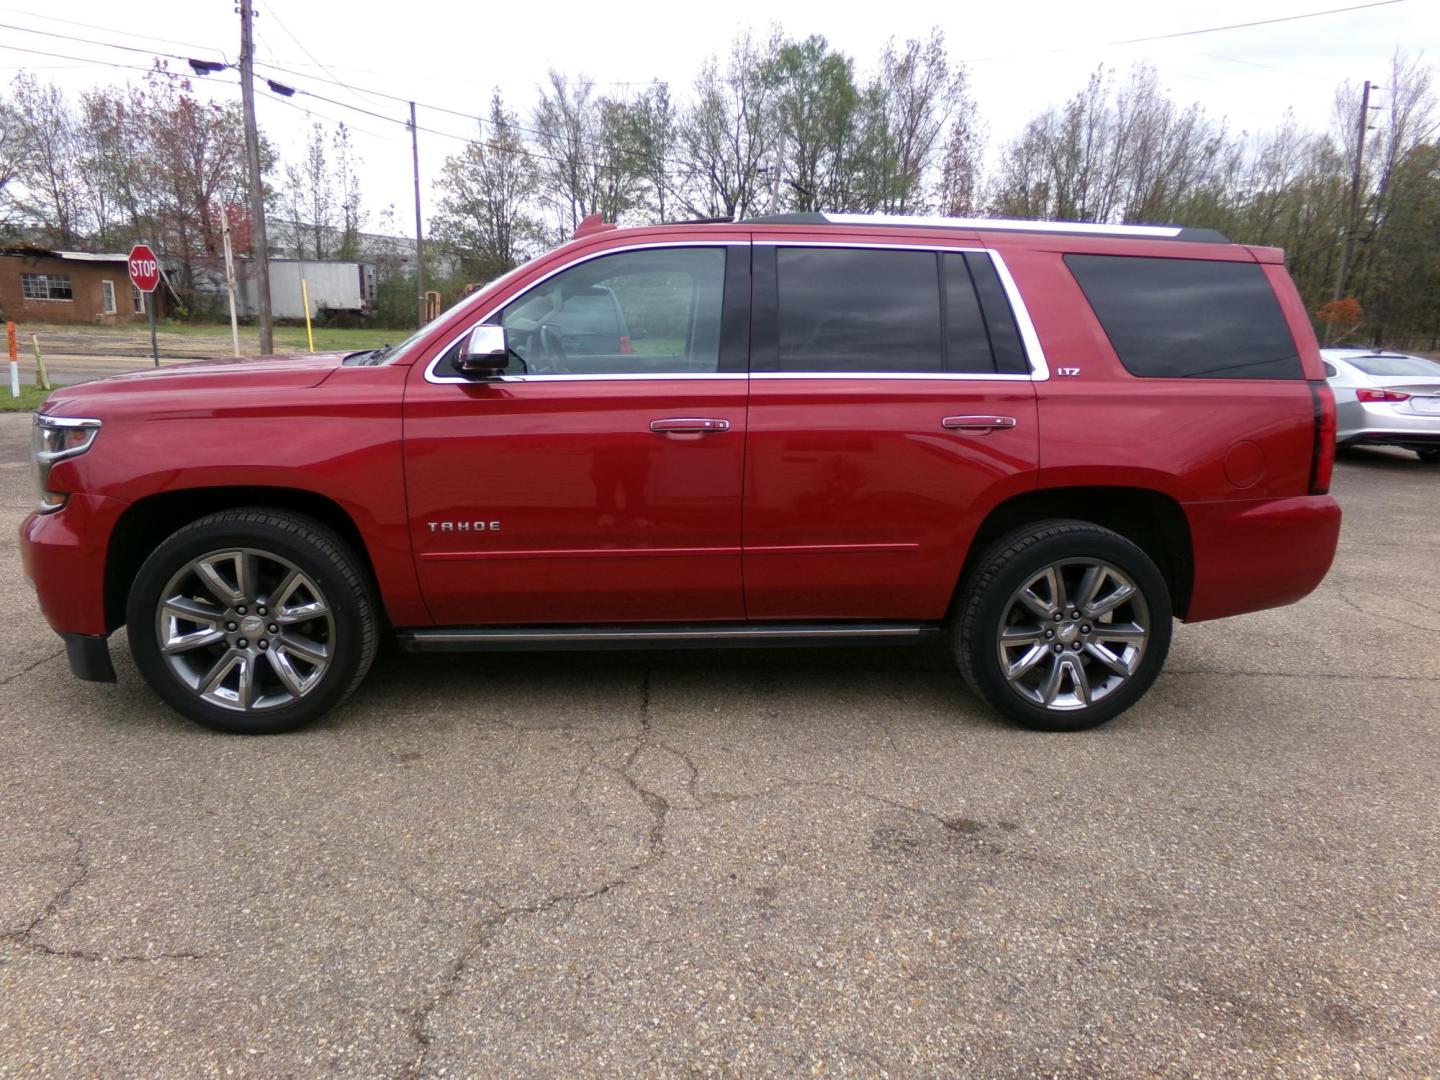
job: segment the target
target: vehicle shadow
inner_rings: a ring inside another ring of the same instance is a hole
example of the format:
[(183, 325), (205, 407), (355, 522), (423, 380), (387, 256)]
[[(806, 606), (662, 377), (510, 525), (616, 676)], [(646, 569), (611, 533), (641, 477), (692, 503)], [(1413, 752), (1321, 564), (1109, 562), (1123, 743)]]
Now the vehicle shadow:
[(1412, 451), (1391, 447), (1368, 447), (1352, 446), (1337, 448), (1337, 461), (1348, 465), (1376, 471), (1410, 472), (1410, 471), (1431, 469), (1435, 467), (1421, 461)]
[(464, 715), (479, 707), (514, 705), (523, 711), (551, 707), (568, 712), (587, 699), (600, 708), (639, 713), (650, 706), (652, 691), (672, 707), (722, 713), (759, 706), (780, 715), (797, 709), (804, 714), (830, 711), (945, 713), (961, 724), (994, 725), (998, 719), (974, 696), (941, 645), (906, 647), (676, 650), (411, 654), (389, 647), (378, 657), (362, 692), (344, 711), (353, 715), (343, 723), (354, 724), (356, 712), (378, 719), (397, 708)]

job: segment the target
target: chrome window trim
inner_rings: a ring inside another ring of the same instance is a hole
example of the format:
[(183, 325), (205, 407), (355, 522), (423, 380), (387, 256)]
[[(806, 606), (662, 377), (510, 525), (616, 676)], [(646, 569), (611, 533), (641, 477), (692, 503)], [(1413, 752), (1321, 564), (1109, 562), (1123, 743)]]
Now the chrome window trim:
[(743, 379), (747, 377), (744, 372), (705, 372), (658, 374), (642, 373), (507, 375), (484, 380), (467, 379), (462, 377), (436, 375), (436, 368), (445, 355), (475, 327), (489, 319), (505, 306), (519, 299), (558, 274), (589, 261), (609, 255), (626, 252), (675, 248), (750, 246), (750, 239), (742, 238), (683, 241), (655, 241), (604, 248), (586, 253), (555, 268), (536, 279), (519, 292), (487, 310), (441, 348), (427, 365), (424, 374), (425, 381), (435, 384), (458, 384), (544, 382), (628, 380), (717, 379)]
[(1013, 373), (968, 373), (946, 372), (923, 373), (887, 372), (755, 372), (748, 377), (754, 380), (811, 380), (815, 379), (840, 380), (940, 381), (1029, 382), (1039, 381), (1037, 376)]
[[(888, 372), (758, 372), (640, 373), (508, 375), (482, 381), (486, 383), (706, 380), (785, 379), (986, 381), (991, 382), (1043, 382), (1051, 378), (1047, 359), (1023, 298), (1000, 252), (983, 247), (920, 243), (831, 240), (766, 240), (754, 241), (754, 246), (791, 247), (826, 247), (986, 254), (992, 260), (1010, 306), (1031, 367), (1031, 373), (941, 372), (932, 373)], [(749, 239), (717, 239), (710, 240), (650, 242), (606, 248), (586, 253), (551, 270), (508, 299), (490, 308), (447, 342), (425, 368), (424, 379), (433, 384), (477, 385), (481, 380), (435, 374), (441, 359), (477, 325), (561, 272), (597, 258), (629, 251), (675, 248), (751, 246)]]

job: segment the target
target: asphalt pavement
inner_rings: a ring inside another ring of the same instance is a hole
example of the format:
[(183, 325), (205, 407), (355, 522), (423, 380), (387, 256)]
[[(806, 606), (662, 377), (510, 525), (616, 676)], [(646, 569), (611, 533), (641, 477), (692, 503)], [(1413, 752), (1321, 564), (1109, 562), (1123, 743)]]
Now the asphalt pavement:
[(27, 416), (0, 414), (0, 1076), (745, 1077), (1436, 1076), (1440, 1061), (1440, 469), (1390, 450), (1342, 454), (1334, 488), (1347, 513), (1337, 565), (1316, 595), (1291, 608), (1178, 629), (1167, 671), (1143, 703), (1103, 729), (1067, 737), (1017, 731), (983, 708), (935, 654), (900, 651), (383, 657), (355, 699), (321, 725), (291, 736), (251, 740), (211, 734), (168, 713), (140, 682), (117, 634), (118, 687), (74, 681), (21, 573), (15, 532), (31, 501)]

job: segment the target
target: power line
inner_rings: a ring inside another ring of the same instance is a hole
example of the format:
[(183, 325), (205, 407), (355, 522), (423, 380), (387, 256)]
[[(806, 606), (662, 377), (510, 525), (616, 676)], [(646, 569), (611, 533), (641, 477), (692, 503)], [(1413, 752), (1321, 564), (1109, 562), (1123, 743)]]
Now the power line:
[[(188, 62), (189, 57), (110, 42), (99, 41), (67, 34), (0, 23), (0, 28), (8, 29), (100, 47)], [(310, 91), (297, 88), (295, 92), (339, 107), (353, 110), (388, 122), (406, 125), (406, 121), (397, 119), (364, 107), (328, 98)], [(291, 71), (274, 64), (262, 64), (267, 68), (300, 78), (329, 83), (342, 87), (358, 98), (363, 96), (360, 91), (346, 83), (333, 77), (328, 80)], [(478, 125), (489, 124), (495, 126), (492, 121), (479, 116), (439, 106), (415, 102), (429, 110), (470, 120)], [(478, 142), (492, 149), (501, 149), (491, 140), (463, 137), (435, 129), (418, 127), (420, 131), (465, 142)], [(540, 153), (524, 147), (511, 148), (531, 157), (556, 163), (569, 164), (566, 159)], [(20, 51), (85, 62), (85, 58), (8, 46), (2, 46)], [(408, 104), (409, 99), (373, 90), (373, 96)], [(268, 10), (283, 30), (304, 50), (304, 45), (286, 28), (273, 11)], [(593, 161), (586, 163), (597, 168), (618, 170), (618, 166)], [(543, 134), (517, 124), (509, 126), (532, 135)], [(147, 71), (151, 69), (113, 63), (109, 63), (113, 67)], [(315, 63), (333, 76), (318, 59), (305, 50)], [(604, 149), (598, 145), (585, 143), (591, 149)], [(96, 60), (91, 62), (105, 64), (110, 62)]]
[(1147, 36), (1111, 42), (1108, 44), (1123, 45), (1165, 40), (1296, 21), (1396, 4), (1404, 0), (1373, 0), (1373, 2), (1288, 16), (1257, 20), (1248, 22)]
[[(490, 118), (426, 102), (414, 100), (418, 108), (471, 121), (480, 126), (488, 126), (493, 129), (499, 126)], [(336, 85), (358, 92), (348, 84), (294, 71), (273, 63), (257, 61), (257, 65), (297, 78)], [(384, 99), (407, 105), (412, 99), (365, 87), (363, 91), (367, 96)], [(548, 134), (518, 123), (506, 123), (504, 126), (523, 133), (544, 138)], [(580, 140), (577, 145), (593, 150), (603, 151), (607, 148), (601, 144)], [(610, 168), (598, 162), (591, 162), (599, 167)], [(680, 164), (669, 160), (668, 164)], [(561, 160), (553, 157), (546, 160)], [(297, 92), (308, 93), (302, 90)]]
[[(497, 150), (501, 149), (510, 150), (530, 157), (561, 164), (570, 164), (569, 160), (533, 150), (523, 146), (505, 147), (498, 146), (494, 141), (479, 137), (463, 136), (417, 124), (416, 130), (468, 144), (475, 143)], [(349, 109), (382, 120), (409, 128), (409, 122), (404, 120), (299, 88), (295, 88), (295, 93), (339, 107)], [(591, 161), (583, 163), (597, 168), (619, 171), (620, 166)], [(464, 116), (468, 114), (455, 113)]]
[(1158, 34), (1086, 45), (1062, 46), (1037, 53), (1033, 51), (1023, 54), (1008, 54), (961, 58), (960, 63), (977, 63), (1073, 52), (1101, 47), (1129, 45), (1187, 37), (1274, 24), (1305, 20), (1337, 14), (1370, 9), (1405, 2), (1405, 0), (1373, 0), (1367, 3), (1248, 22)]
[[(159, 74), (169, 78), (193, 78), (189, 73), (172, 72), (156, 67), (145, 67), (92, 57), (85, 57), (0, 43), (0, 49), (106, 67), (117, 69)], [(532, 158), (562, 164), (570, 163), (565, 159), (542, 153), (523, 146), (500, 147), (492, 140), (456, 135), (450, 132), (424, 126), (417, 126), (417, 130), (467, 144), (478, 143), (492, 149), (508, 149)], [(296, 87), (295, 93), (344, 109), (348, 109), (386, 122), (408, 127), (407, 121)], [(183, 61), (189, 61), (185, 56), (154, 52), (64, 35), (50, 35), (86, 44), (118, 48), (147, 55)], [(619, 166), (598, 162), (586, 162), (591, 167), (618, 171)], [(239, 81), (213, 80), (207, 77), (206, 81), (214, 85), (240, 85)], [(300, 106), (277, 95), (274, 99), (296, 108)], [(356, 129), (381, 140), (387, 137), (364, 129)], [(467, 114), (454, 114), (477, 120)], [(341, 122), (332, 117), (326, 116), (333, 122)], [(31, 33), (48, 34), (44, 30)], [(450, 112), (454, 110), (436, 110)]]
[(156, 41), (171, 45), (178, 45), (187, 49), (206, 50), (215, 48), (211, 46), (198, 44), (104, 26), (87, 22), (82, 22), (15, 8), (6, 8), (2, 10), (50, 22), (65, 24), (142, 40)]
[(305, 55), (325, 72), (337, 84), (341, 86), (358, 99), (365, 100), (365, 95), (341, 80), (313, 54), (309, 50), (301, 40), (293, 33), (289, 29), (272, 6), (267, 3), (265, 9), (266, 13), (274, 19), (281, 29), (301, 50)]
[(1294, 75), (1322, 82), (1331, 83), (1333, 80), (1307, 72), (1236, 58), (1208, 52), (1198, 52), (1197, 55), (1225, 62), (1267, 70), (1289, 75)]
[[(147, 74), (157, 74), (169, 78), (194, 79), (193, 75), (189, 73), (169, 71), (155, 66), (145, 67), (91, 57), (84, 57), (0, 43), (0, 49), (48, 57), (75, 61), (85, 64), (96, 65), (119, 69), (138, 71)], [(236, 86), (240, 85), (238, 81), (216, 80), (219, 84)], [(179, 57), (173, 59), (185, 59)]]
[[(114, 49), (151, 56), (161, 56), (172, 59), (188, 62), (189, 57), (151, 49), (144, 49), (112, 42), (99, 41), (67, 34), (2, 23), (0, 23), (0, 29), (6, 29), (100, 47)], [(223, 60), (225, 54), (221, 53)]]
[[(399, 144), (402, 140), (390, 137), (364, 127), (360, 127), (334, 116), (295, 102), (281, 96), (275, 95), (264, 100), (282, 105), (301, 112), (307, 116), (318, 117), (343, 126), (349, 131), (356, 132), (387, 143)], [(236, 83), (226, 85), (240, 85)]]

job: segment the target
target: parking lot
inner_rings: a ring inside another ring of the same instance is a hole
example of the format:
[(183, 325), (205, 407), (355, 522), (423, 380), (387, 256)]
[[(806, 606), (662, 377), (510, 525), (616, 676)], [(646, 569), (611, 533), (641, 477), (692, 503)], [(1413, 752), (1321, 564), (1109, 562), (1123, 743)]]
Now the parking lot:
[(319, 727), (278, 739), (225, 738), (178, 720), (142, 686), (117, 634), (118, 687), (75, 682), (21, 572), (15, 532), (31, 501), (28, 415), (0, 415), (0, 1076), (746, 1076), (1435, 1075), (1440, 1064), (1440, 470), (1399, 451), (1342, 452), (1334, 487), (1347, 515), (1337, 565), (1319, 592), (1296, 607), (1179, 628), (1166, 673), (1138, 708), (1093, 733), (1047, 737), (1000, 724), (935, 654), (903, 651), (445, 656), (384, 655), (359, 696)]

